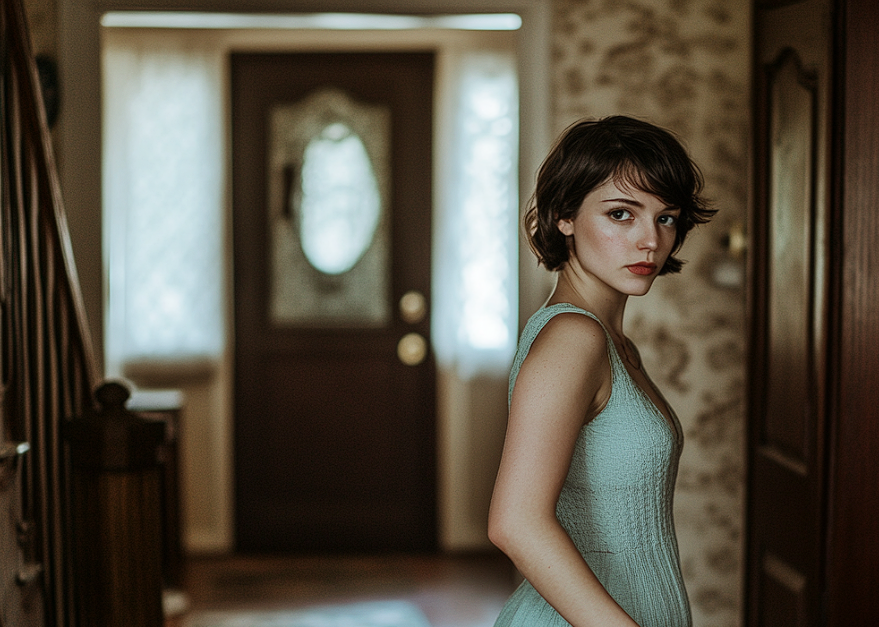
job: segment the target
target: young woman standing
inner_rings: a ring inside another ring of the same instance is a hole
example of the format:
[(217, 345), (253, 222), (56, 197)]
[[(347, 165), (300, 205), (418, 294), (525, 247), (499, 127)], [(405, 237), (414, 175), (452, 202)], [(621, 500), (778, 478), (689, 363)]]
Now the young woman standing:
[(489, 538), (510, 557), (525, 579), (506, 604), (495, 626), (689, 627), (692, 619), (681, 573), (672, 512), (673, 490), (684, 436), (676, 416), (645, 373), (637, 349), (622, 331), (627, 297), (645, 295), (658, 275), (680, 271), (682, 263), (674, 257), (695, 224), (707, 222), (714, 213), (700, 196), (703, 178), (678, 141), (667, 131), (640, 120), (619, 116), (574, 124), (561, 137), (540, 169), (537, 188), (524, 220), (532, 249), (546, 269), (557, 272), (557, 285), (545, 306), (532, 316), (523, 332), (510, 378), (510, 412), (506, 438), (489, 517)]

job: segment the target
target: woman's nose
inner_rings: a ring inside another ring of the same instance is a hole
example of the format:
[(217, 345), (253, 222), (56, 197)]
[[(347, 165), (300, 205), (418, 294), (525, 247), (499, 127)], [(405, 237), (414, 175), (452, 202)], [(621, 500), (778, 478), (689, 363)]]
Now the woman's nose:
[(655, 250), (658, 246), (659, 238), (659, 234), (657, 225), (651, 222), (645, 222), (639, 230), (637, 244), (640, 249)]

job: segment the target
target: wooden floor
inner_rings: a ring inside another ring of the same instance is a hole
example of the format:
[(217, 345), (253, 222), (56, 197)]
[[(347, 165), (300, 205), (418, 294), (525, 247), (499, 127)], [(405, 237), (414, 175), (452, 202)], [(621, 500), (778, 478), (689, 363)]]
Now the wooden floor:
[(515, 573), (507, 559), (499, 554), (461, 556), (423, 555), (307, 557), (257, 556), (208, 557), (189, 559), (186, 565), (185, 592), (189, 607), (188, 614), (168, 620), (167, 627), (185, 626), (187, 618), (206, 611), (237, 610), (271, 611), (280, 610), (295, 610), (324, 605), (386, 600), (408, 601), (419, 607), (433, 627), (491, 627), (502, 605), (517, 584)]

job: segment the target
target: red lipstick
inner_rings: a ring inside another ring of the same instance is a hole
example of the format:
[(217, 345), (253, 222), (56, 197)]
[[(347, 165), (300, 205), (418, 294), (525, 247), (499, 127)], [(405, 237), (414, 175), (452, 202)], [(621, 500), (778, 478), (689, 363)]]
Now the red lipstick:
[(656, 264), (648, 262), (642, 262), (640, 263), (634, 264), (626, 266), (629, 271), (635, 274), (645, 276), (653, 274), (656, 270), (657, 267)]

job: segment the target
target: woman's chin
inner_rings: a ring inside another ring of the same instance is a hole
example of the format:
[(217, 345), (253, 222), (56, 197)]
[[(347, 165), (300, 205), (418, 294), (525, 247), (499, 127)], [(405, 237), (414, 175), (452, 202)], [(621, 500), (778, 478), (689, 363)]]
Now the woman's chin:
[(639, 281), (632, 285), (625, 293), (630, 296), (643, 296), (647, 294), (652, 287), (655, 277), (650, 277), (649, 280)]

